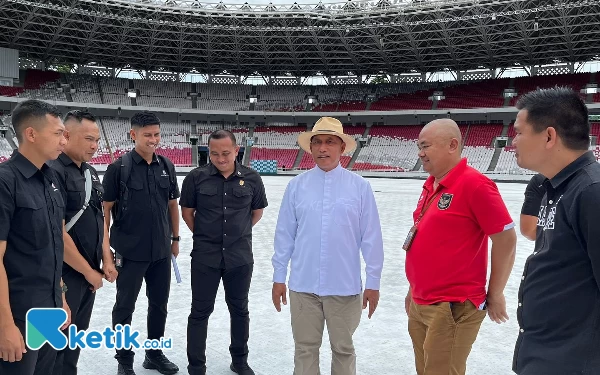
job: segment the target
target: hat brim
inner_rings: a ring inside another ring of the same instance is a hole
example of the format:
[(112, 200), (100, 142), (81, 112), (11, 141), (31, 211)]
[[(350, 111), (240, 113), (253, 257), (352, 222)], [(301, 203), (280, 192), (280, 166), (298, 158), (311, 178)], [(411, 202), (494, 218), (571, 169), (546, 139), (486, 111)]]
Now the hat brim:
[(352, 152), (356, 149), (357, 145), (355, 139), (347, 134), (343, 134), (335, 132), (320, 132), (306, 131), (308, 132), (301, 133), (298, 137), (298, 143), (301, 148), (307, 153), (312, 154), (310, 147), (310, 142), (312, 137), (316, 135), (333, 135), (339, 137), (347, 145), (343, 154), (347, 154)]

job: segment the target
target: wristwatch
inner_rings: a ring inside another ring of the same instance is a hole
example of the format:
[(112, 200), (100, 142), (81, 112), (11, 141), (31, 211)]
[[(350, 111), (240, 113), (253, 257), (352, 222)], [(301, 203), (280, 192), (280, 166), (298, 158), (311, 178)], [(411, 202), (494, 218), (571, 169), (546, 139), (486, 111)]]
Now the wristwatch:
[(66, 283), (63, 283), (62, 288), (61, 286), (62, 293), (66, 293), (68, 291), (68, 287), (67, 287)]
[(181, 237), (179, 236), (175, 237), (170, 238), (173, 240), (171, 241), (180, 241)]

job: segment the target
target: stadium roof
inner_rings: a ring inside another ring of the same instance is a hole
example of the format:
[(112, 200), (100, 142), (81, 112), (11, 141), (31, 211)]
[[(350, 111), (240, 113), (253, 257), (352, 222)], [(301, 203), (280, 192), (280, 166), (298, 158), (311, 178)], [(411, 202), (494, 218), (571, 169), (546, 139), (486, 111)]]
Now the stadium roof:
[(529, 66), (557, 62), (573, 62), (597, 59), (600, 42), (600, 0), (446, 0), (415, 1), (401, 0), (354, 1), (310, 4), (303, 0), (297, 3), (260, 5), (215, 3), (191, 0), (0, 0), (0, 47), (19, 49), (22, 57), (44, 60), (49, 63), (96, 64), (115, 68), (130, 67), (134, 69), (219, 74), (225, 71), (238, 75), (261, 74), (267, 76), (287, 75), (311, 76), (319, 72), (328, 76), (356, 74), (396, 73), (507, 67), (517, 65)]

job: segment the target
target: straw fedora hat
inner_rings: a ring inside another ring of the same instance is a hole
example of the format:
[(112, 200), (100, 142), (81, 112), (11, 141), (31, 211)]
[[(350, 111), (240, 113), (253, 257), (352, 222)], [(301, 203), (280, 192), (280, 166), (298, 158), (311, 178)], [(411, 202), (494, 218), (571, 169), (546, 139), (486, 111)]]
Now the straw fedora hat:
[(344, 133), (342, 123), (337, 119), (330, 117), (321, 117), (315, 124), (312, 130), (300, 134), (298, 138), (298, 143), (301, 148), (308, 153), (311, 154), (310, 146), (311, 138), (316, 135), (324, 135), (329, 134), (334, 135), (342, 139), (346, 146), (344, 153), (352, 152), (357, 146), (354, 138)]

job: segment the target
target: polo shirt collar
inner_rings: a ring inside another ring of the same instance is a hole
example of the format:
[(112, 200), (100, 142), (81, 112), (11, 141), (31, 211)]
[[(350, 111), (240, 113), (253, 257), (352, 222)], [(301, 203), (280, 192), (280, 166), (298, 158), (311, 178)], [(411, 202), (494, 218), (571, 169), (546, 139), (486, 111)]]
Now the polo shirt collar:
[[(456, 183), (467, 167), (467, 158), (462, 158), (456, 166), (451, 169), (448, 173), (439, 183), (439, 185), (444, 187), (449, 188)], [(429, 190), (433, 190), (433, 184), (435, 179), (434, 176), (429, 176), (424, 184), (424, 188), (426, 188)]]
[(581, 169), (587, 166), (596, 162), (595, 158), (592, 151), (588, 151), (564, 168), (556, 175), (551, 179), (549, 181), (553, 188), (555, 189), (572, 177), (576, 173)]

